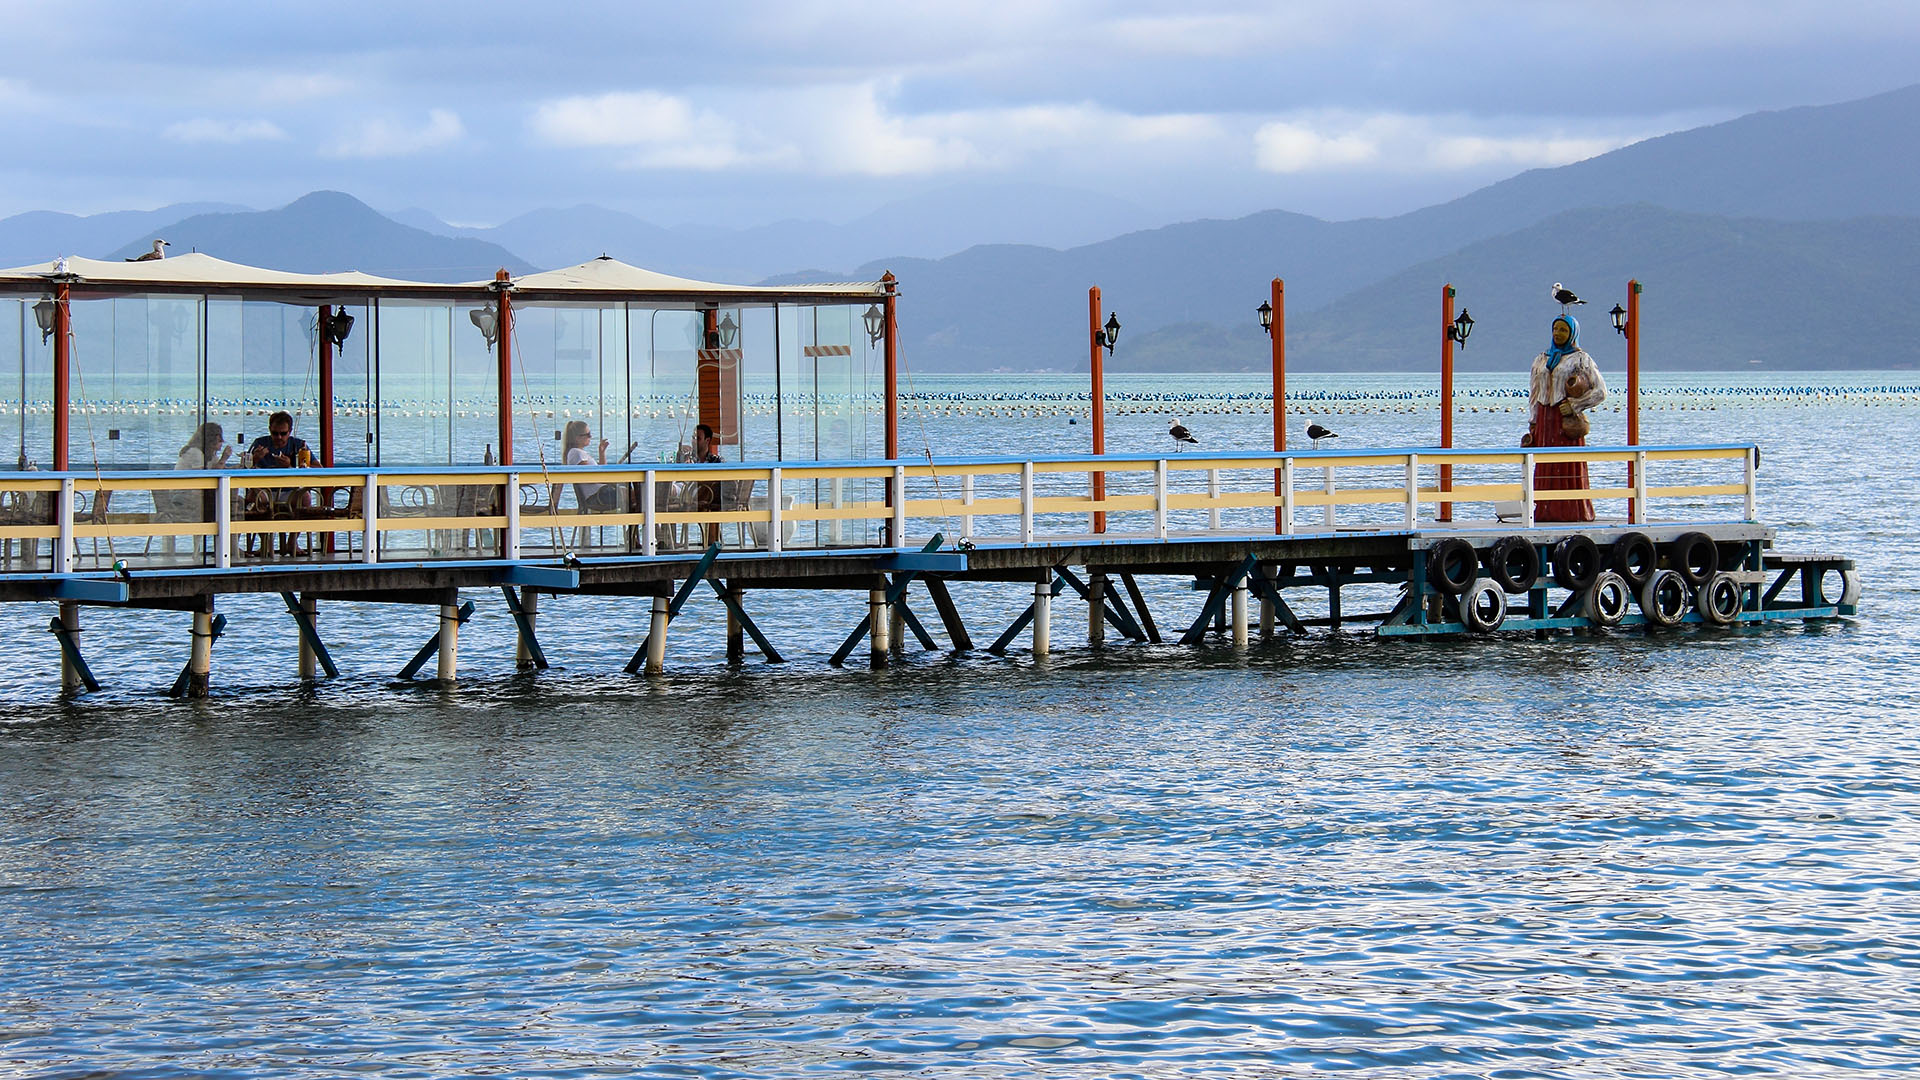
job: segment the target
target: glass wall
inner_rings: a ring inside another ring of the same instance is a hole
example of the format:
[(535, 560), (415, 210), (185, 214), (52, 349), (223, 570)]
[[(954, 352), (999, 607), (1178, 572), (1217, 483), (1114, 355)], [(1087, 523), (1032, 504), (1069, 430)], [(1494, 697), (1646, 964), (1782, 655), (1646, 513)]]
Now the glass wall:
[(701, 313), (688, 310), (661, 310), (630, 308), (627, 315), (631, 341), (645, 345), (634, 349), (629, 363), (632, 374), (634, 439), (639, 445), (635, 456), (647, 461), (668, 462), (690, 459), (695, 428), (698, 423), (697, 351), (702, 339), (704, 321)]
[(52, 402), (52, 347), (50, 339), (43, 340), (33, 309), (39, 298), (27, 297), (0, 301), (0, 468), (51, 468)]
[[(201, 301), (197, 297), (156, 295), (73, 301), (70, 306), (73, 323), (69, 460), (74, 468), (132, 469), (173, 467), (182, 448), (203, 418), (200, 343)], [(45, 345), (48, 390), (50, 395), (52, 346)]]
[[(206, 354), (205, 365), (206, 420), (220, 424), (241, 466), (250, 465), (249, 446), (267, 434), (272, 413), (284, 410), (293, 416), (293, 434), (314, 447), (318, 438), (318, 345), (317, 312), (314, 308), (212, 296), (205, 301)], [(193, 425), (188, 425), (181, 438), (191, 434)]]

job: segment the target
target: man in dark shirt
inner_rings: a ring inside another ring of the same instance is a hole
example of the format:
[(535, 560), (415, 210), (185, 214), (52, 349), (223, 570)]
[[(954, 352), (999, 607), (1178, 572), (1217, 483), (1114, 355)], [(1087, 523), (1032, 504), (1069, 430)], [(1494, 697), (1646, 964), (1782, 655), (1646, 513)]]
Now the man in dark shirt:
[[(302, 468), (311, 466), (311, 452), (304, 440), (292, 436), (293, 419), (287, 411), (274, 412), (269, 421), (269, 434), (258, 438), (250, 445), (249, 454), (253, 468), (272, 469)], [(250, 517), (293, 517), (296, 506), (304, 506), (311, 496), (308, 489), (284, 488), (258, 488), (250, 499)], [(279, 534), (280, 553), (284, 555), (304, 555), (297, 542), (296, 533)]]

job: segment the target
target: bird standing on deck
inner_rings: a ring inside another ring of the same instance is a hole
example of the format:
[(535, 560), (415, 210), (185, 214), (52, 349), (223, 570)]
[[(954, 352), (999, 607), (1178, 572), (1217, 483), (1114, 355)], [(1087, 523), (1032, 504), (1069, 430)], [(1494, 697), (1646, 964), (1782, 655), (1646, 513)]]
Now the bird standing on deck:
[[(1193, 444), (1198, 445), (1198, 441), (1186, 427), (1175, 420), (1170, 422), (1169, 435), (1179, 444)], [(1177, 445), (1177, 449), (1183, 449), (1182, 445)]]
[(164, 247), (169, 246), (167, 241), (156, 238), (153, 242), (153, 247), (151, 251), (138, 256), (126, 259), (125, 261), (152, 261), (164, 259)]
[(1311, 423), (1307, 429), (1307, 434), (1313, 445), (1313, 449), (1319, 449), (1322, 440), (1338, 437), (1337, 433), (1317, 423)]
[(1562, 305), (1563, 309), (1573, 305), (1581, 305), (1587, 303), (1570, 290), (1563, 287), (1562, 283), (1556, 282), (1552, 286), (1551, 295), (1554, 300)]

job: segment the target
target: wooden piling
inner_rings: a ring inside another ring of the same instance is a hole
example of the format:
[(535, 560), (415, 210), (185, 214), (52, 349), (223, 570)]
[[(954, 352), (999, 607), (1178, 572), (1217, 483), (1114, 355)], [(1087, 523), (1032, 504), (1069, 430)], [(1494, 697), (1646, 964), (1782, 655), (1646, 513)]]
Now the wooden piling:
[[(729, 663), (740, 663), (744, 661), (744, 625), (731, 607), (726, 608), (726, 655)], [(729, 580), (725, 586), (737, 602), (743, 594), (744, 590), (740, 590), (735, 582)]]
[(1277, 567), (1262, 564), (1258, 571), (1267, 580), (1268, 586), (1260, 599), (1259, 632), (1261, 640), (1270, 640), (1274, 637), (1277, 612), (1272, 597), (1275, 591), (1273, 586), (1277, 578)]
[(886, 600), (886, 591), (884, 587), (869, 590), (870, 656), (870, 667), (880, 668), (886, 665), (890, 648), (890, 633), (892, 621)]
[(1047, 656), (1050, 651), (1050, 611), (1052, 595), (1050, 575), (1036, 582), (1034, 589), (1034, 616), (1032, 622), (1032, 652), (1037, 657)]
[(193, 613), (188, 683), (186, 688), (187, 696), (193, 698), (203, 698), (207, 696), (210, 686), (211, 649), (214, 635), (212, 607), (210, 601), (204, 609)]
[[(74, 692), (84, 688), (84, 680), (79, 670), (62, 649), (61, 672), (61, 679), (63, 691)], [(79, 603), (64, 602), (59, 605), (59, 618), (63, 627), (72, 635), (77, 635), (80, 629)], [(76, 636), (72, 640), (79, 640)]]
[(1245, 648), (1249, 643), (1249, 629), (1248, 606), (1249, 590), (1247, 576), (1241, 575), (1235, 583), (1232, 592), (1232, 624), (1233, 644), (1238, 648)]
[(649, 636), (647, 640), (645, 671), (648, 675), (663, 675), (669, 617), (668, 618), (669, 598), (664, 595), (658, 595), (653, 598)]
[(1096, 647), (1104, 644), (1105, 636), (1105, 600), (1107, 589), (1107, 577), (1102, 573), (1090, 572), (1088, 580), (1089, 644)]
[[(537, 624), (538, 593), (531, 589), (522, 589), (519, 595), (519, 601), (529, 631), (534, 630)], [(517, 670), (530, 670), (537, 667), (527, 639), (524, 635), (516, 635), (516, 647), (515, 662)]]
[[(317, 655), (304, 633), (296, 633), (298, 645), (298, 676), (303, 682), (315, 680), (318, 675)], [(309, 595), (302, 594), (299, 605), (309, 622), (317, 628), (317, 599)]]
[(456, 679), (460, 617), (457, 602), (440, 606), (439, 638), (437, 652), (437, 678), (443, 683), (451, 683)]

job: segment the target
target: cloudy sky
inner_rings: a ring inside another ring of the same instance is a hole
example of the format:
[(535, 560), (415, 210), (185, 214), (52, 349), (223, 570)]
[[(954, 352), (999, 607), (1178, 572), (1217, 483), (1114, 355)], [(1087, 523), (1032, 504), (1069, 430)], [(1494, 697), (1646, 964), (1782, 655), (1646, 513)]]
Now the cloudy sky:
[(535, 207), (597, 202), (661, 223), (755, 224), (794, 216), (847, 220), (896, 198), (967, 185), (1048, 184), (1134, 204), (1161, 221), (1283, 208), (1334, 218), (1393, 213), (1454, 196), (1525, 168), (1573, 161), (1637, 139), (1763, 109), (1836, 102), (1920, 81), (1920, 4), (1909, 0), (1614, 0), (1604, 3), (1345, 0), (1274, 3), (916, 3), (492, 4), (22, 3), (2, 0), (0, 217), (36, 208), (85, 213), (197, 200), (274, 207), (317, 188), (343, 189), (384, 210), (420, 206), (456, 223), (491, 224)]

